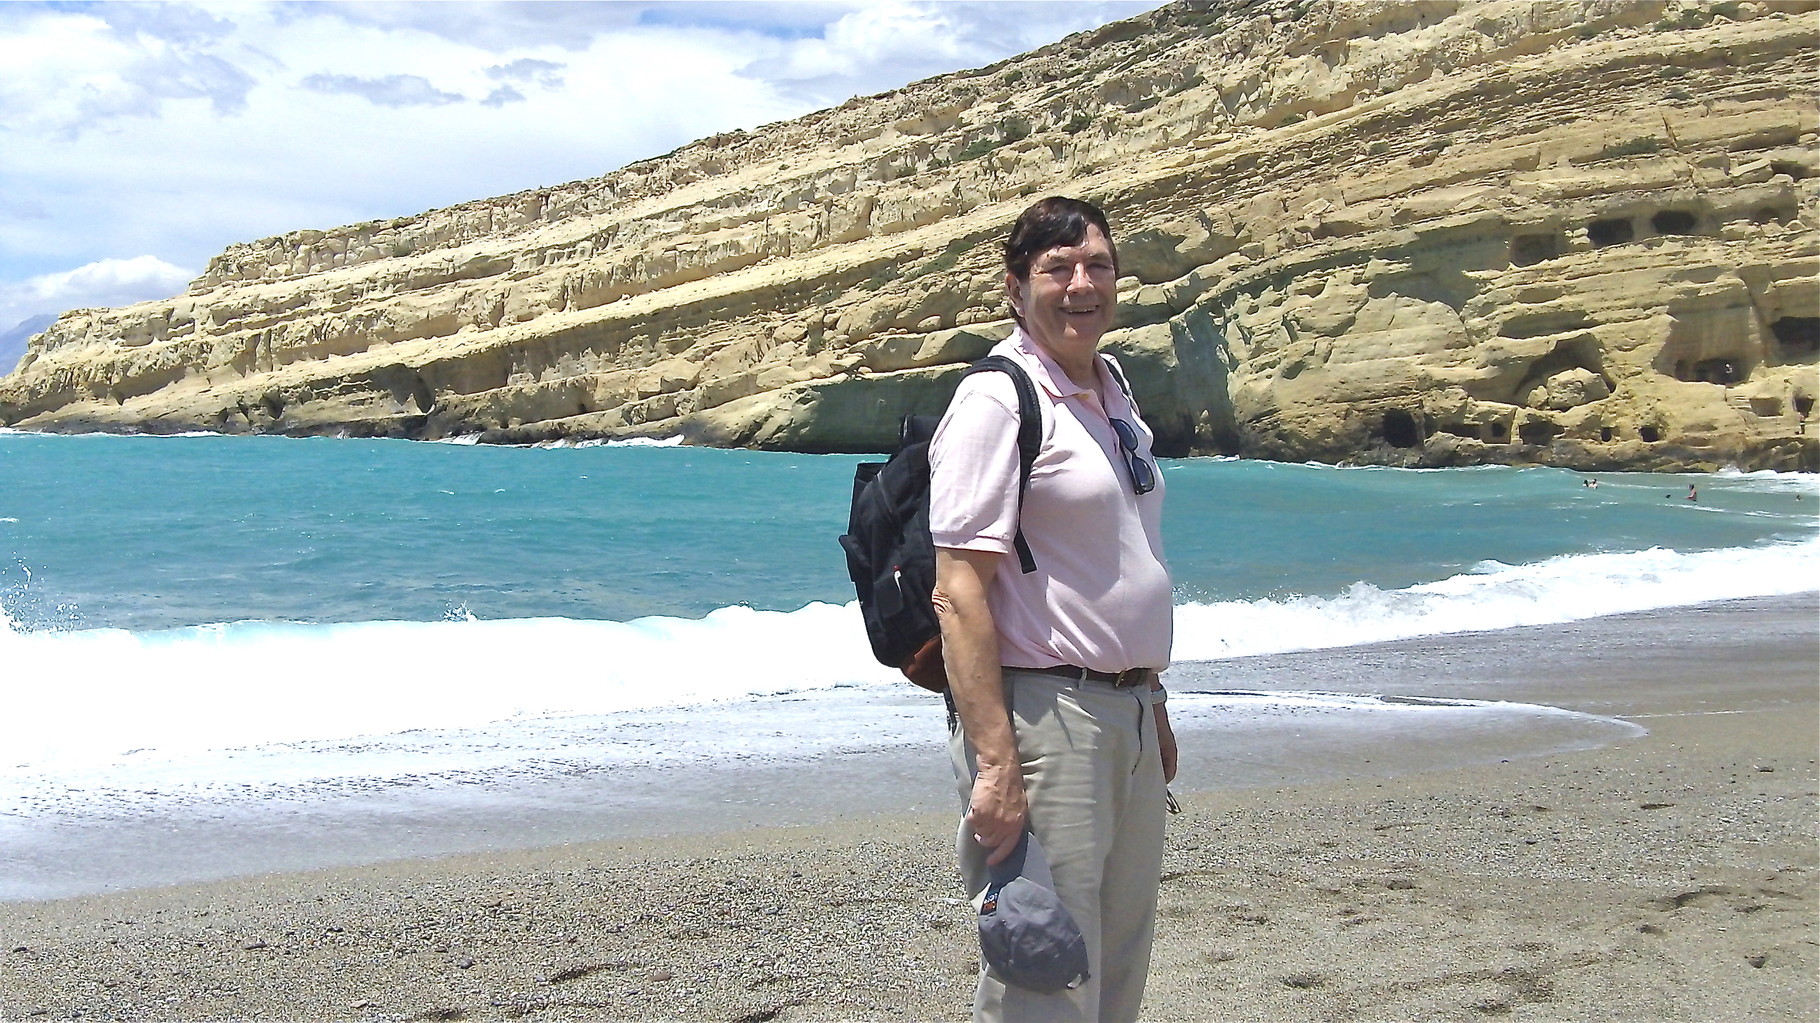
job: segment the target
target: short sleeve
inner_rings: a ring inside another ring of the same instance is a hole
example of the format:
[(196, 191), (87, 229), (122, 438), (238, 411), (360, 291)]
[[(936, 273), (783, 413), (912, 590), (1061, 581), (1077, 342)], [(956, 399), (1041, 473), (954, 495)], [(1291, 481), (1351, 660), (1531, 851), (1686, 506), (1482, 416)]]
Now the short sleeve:
[(1015, 383), (1004, 373), (977, 373), (964, 378), (931, 441), (930, 530), (936, 547), (1006, 553), (1011, 552), (1018, 522), (1019, 479), (1018, 419)]

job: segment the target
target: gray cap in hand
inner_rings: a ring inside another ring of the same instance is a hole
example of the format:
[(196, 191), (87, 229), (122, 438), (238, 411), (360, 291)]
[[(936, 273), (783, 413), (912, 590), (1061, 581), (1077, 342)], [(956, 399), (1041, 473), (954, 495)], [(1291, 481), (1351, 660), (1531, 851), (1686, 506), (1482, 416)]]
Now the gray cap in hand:
[(989, 883), (979, 902), (979, 935), (983, 957), (993, 973), (1007, 983), (1046, 994), (1076, 987), (1089, 977), (1087, 945), (1075, 920), (1054, 891), (1046, 860), (1036, 838), (1026, 831), (1016, 850), (1004, 861), (991, 868)]

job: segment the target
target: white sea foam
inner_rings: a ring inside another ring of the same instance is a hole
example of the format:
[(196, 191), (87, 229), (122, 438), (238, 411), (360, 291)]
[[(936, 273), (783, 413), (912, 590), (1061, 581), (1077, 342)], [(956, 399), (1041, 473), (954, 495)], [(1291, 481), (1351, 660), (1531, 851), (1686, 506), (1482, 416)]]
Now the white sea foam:
[(0, 662), (9, 666), (2, 689), (8, 712), (0, 721), (0, 767), (84, 764), (142, 749), (170, 752), (388, 734), (414, 729), (469, 728), (503, 720), (595, 714), (731, 700), (760, 694), (887, 681), (886, 670), (870, 661), (853, 608), (817, 604), (789, 613), (726, 607), (698, 620), (653, 617), (625, 623), (541, 619), (305, 625), (245, 622), (135, 634), (120, 630), (20, 633), (10, 621), (0, 620)]
[[(524, 446), (535, 449), (583, 449), (603, 447), (674, 447), (683, 445), (683, 438), (679, 435), (666, 437), (637, 437), (618, 439), (595, 438), (577, 439), (560, 438), (535, 442)], [(431, 443), (472, 446), (481, 444), (481, 434), (476, 433), (441, 438)]]
[(598, 438), (575, 439), (561, 438), (536, 442), (528, 446), (537, 449), (574, 449), (636, 447), (653, 447), (664, 448), (682, 446), (683, 438), (679, 435), (664, 437)]
[(1392, 591), (1358, 582), (1339, 594), (1178, 606), (1175, 654), (1178, 660), (1198, 660), (1346, 646), (1404, 638), (1568, 622), (1606, 615), (1748, 597), (1796, 593), (1815, 589), (1820, 576), (1820, 540), (1689, 553), (1664, 550), (1561, 556), (1530, 565), (1480, 564), (1474, 572)]
[[(699, 619), (651, 617), (623, 623), (550, 619), (383, 622), (325, 625), (243, 622), (137, 634), (119, 630), (23, 631), (0, 610), (0, 701), (0, 773), (78, 770), (151, 750), (162, 756), (285, 743), (346, 740), (426, 729), (480, 729), (492, 724), (732, 703), (752, 697), (842, 687), (899, 687), (902, 679), (870, 659), (855, 605), (813, 604), (789, 613), (725, 607)], [(1183, 605), (1177, 608), (1177, 659), (1193, 660), (1349, 645), (1400, 638), (1570, 621), (1614, 613), (1809, 590), (1820, 577), (1820, 540), (1766, 547), (1683, 554), (1667, 550), (1568, 556), (1524, 566), (1480, 565), (1476, 571), (1395, 591), (1358, 583), (1337, 595)]]
[[(1792, 493), (1802, 495), (1820, 495), (1820, 474), (1779, 472), (1764, 470), (1747, 472), (1734, 468), (1728, 468), (1712, 475), (1724, 479), (1727, 490), (1764, 493)], [(1698, 477), (1682, 477), (1697, 483)]]
[(92, 431), (72, 433), (62, 433), (47, 431), (12, 428), (0, 428), (0, 436), (42, 438), (53, 443), (66, 443), (75, 439), (110, 441), (120, 439), (169, 439), (202, 438), (236, 436), (215, 431), (198, 430), (168, 433)]

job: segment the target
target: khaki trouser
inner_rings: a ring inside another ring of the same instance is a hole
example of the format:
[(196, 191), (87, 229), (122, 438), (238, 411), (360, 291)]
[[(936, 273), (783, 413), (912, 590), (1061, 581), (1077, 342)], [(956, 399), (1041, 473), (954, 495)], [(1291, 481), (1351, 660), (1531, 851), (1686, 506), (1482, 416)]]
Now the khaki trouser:
[[(1047, 856), (1057, 892), (1085, 935), (1092, 977), (1076, 990), (1047, 995), (1008, 985), (983, 968), (976, 993), (974, 1019), (983, 1023), (1130, 1023), (1137, 1019), (1148, 970), (1163, 846), (1165, 790), (1153, 712), (1142, 689), (1123, 688), (1007, 669), (1004, 681), (1030, 808), (1030, 826)], [(985, 855), (963, 820), (957, 843), (962, 874), (970, 896), (976, 896), (986, 885)], [(955, 726), (950, 748), (964, 808), (972, 790), (973, 754)]]

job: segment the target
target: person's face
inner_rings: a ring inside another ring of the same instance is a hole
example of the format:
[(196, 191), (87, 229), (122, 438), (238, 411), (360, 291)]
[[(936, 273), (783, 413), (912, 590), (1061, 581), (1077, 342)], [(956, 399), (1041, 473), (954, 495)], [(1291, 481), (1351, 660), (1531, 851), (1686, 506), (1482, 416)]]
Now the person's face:
[(1006, 283), (1009, 300), (1022, 317), (1026, 330), (1038, 343), (1052, 349), (1094, 348), (1112, 325), (1117, 304), (1117, 274), (1111, 243), (1097, 226), (1089, 225), (1080, 244), (1050, 248), (1034, 258), (1027, 280), (1007, 272)]

